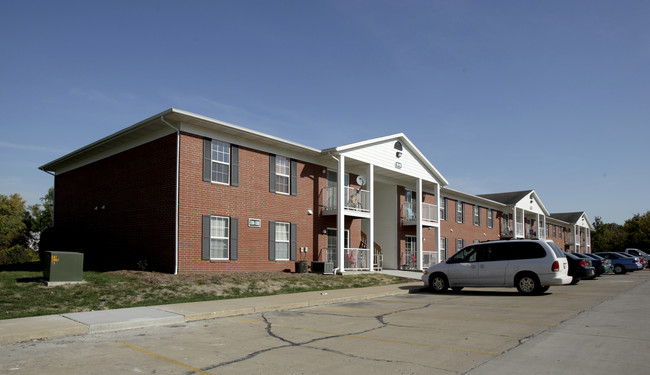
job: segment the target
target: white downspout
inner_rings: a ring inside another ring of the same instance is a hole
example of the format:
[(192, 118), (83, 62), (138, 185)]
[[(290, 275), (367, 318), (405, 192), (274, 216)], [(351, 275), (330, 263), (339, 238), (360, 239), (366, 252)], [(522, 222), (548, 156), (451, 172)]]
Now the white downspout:
[(180, 129), (174, 126), (165, 120), (163, 115), (161, 115), (160, 120), (165, 124), (169, 126), (174, 129), (177, 135), (176, 166), (176, 181), (175, 185), (176, 189), (175, 195), (176, 193), (175, 212), (175, 255), (174, 274), (178, 274), (179, 245), (179, 192), (180, 170)]
[(423, 205), (422, 190), (422, 179), (418, 177), (417, 181), (416, 192), (416, 262), (416, 266), (418, 270), (423, 270), (422, 263), (423, 258), (422, 251), (423, 247), (422, 228), (422, 210)]

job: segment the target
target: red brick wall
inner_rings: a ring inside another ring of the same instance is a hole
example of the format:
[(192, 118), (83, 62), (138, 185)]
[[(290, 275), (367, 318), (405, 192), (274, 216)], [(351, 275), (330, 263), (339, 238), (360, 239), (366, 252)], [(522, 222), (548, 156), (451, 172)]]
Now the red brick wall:
[[(322, 217), (318, 211), (318, 199), (321, 186), (326, 186), (326, 174), (321, 166), (298, 161), (298, 196), (292, 196), (269, 192), (269, 154), (240, 146), (239, 186), (236, 187), (202, 181), (203, 141), (201, 137), (182, 133), (181, 144), (180, 215), (179, 273), (236, 270), (295, 270), (295, 261), (269, 261), (269, 221), (291, 222), (297, 224), (298, 261), (304, 259), (310, 261), (317, 258), (320, 249), (326, 247), (326, 235), (322, 233), (324, 228), (336, 226), (336, 217)], [(201, 253), (202, 227), (201, 223), (202, 215), (211, 215), (235, 217), (239, 219), (239, 234), (238, 259), (218, 261), (202, 260)], [(261, 228), (248, 228), (248, 218), (261, 219)], [(309, 247), (306, 254), (299, 251), (300, 247)]]
[(50, 245), (52, 249), (85, 252), (85, 268), (111, 269), (144, 267), (166, 272), (174, 272), (174, 235), (176, 148), (176, 135), (173, 134), (62, 174), (55, 176), (55, 242)]
[(448, 204), (447, 209), (447, 214), (448, 220), (441, 222), (441, 237), (447, 237), (447, 256), (452, 255), (456, 250), (456, 239), (463, 239), (466, 246), (476, 241), (499, 240), (502, 227), (502, 212), (493, 209), (493, 228), (488, 228), (487, 223), (487, 208), (480, 206), (480, 216), (481, 218), (479, 226), (474, 225), (473, 209), (474, 205), (469, 203), (464, 203), (464, 223), (456, 223), (456, 211), (458, 200), (447, 199)]

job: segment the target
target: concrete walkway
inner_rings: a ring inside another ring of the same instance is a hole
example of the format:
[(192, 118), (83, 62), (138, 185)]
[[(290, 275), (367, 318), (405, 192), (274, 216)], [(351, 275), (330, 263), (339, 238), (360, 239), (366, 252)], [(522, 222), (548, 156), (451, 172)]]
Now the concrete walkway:
[(422, 283), (416, 281), (412, 273), (413, 283), (371, 287), (288, 294), (258, 297), (155, 306), (84, 312), (23, 318), (0, 320), (0, 344), (9, 344), (31, 340), (55, 338), (89, 333), (111, 331), (181, 323), (198, 320), (268, 311), (272, 311), (361, 300), (408, 293), (422, 288)]

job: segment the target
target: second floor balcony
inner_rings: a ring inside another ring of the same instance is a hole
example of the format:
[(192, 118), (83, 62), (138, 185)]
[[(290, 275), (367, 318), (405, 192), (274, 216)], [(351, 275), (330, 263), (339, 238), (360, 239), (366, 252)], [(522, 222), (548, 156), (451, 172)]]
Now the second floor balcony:
[[(343, 208), (347, 211), (346, 214), (365, 216), (369, 214), (371, 205), (370, 198), (370, 191), (346, 186), (344, 193), (344, 203)], [(336, 214), (338, 207), (338, 191), (337, 187), (324, 187), (321, 192), (321, 203), (323, 215), (332, 215)]]
[[(439, 211), (437, 205), (430, 204), (426, 203), (422, 203), (422, 225), (432, 225), (438, 222), (438, 215)], [(406, 202), (403, 206), (402, 212), (403, 222), (404, 225), (417, 225), (417, 206), (416, 202)]]

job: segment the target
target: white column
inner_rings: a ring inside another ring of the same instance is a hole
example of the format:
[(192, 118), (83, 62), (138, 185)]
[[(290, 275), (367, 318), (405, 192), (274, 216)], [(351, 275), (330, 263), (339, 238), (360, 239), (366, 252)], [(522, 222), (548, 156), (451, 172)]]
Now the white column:
[(344, 198), (345, 194), (345, 156), (339, 154), (337, 177), (337, 255), (340, 274), (344, 272), (345, 263), (344, 262), (345, 244), (344, 240), (345, 236), (345, 215), (344, 210), (345, 202)]
[(370, 214), (368, 230), (368, 240), (369, 253), (370, 271), (374, 271), (374, 242), (375, 244), (374, 235), (374, 216), (375, 212), (374, 207), (374, 165), (369, 163), (368, 170), (367, 189), (369, 190), (370, 210)]
[(513, 218), (512, 223), (514, 224), (513, 229), (513, 238), (516, 239), (517, 237), (518, 232), (517, 231), (517, 208), (515, 207), (513, 207)]
[(422, 179), (418, 177), (417, 181), (416, 192), (417, 199), (416, 200), (416, 237), (417, 245), (416, 253), (417, 269), (422, 270), (422, 262), (423, 258), (422, 251), (423, 240), (422, 239), (422, 214), (423, 210), (422, 199)]

